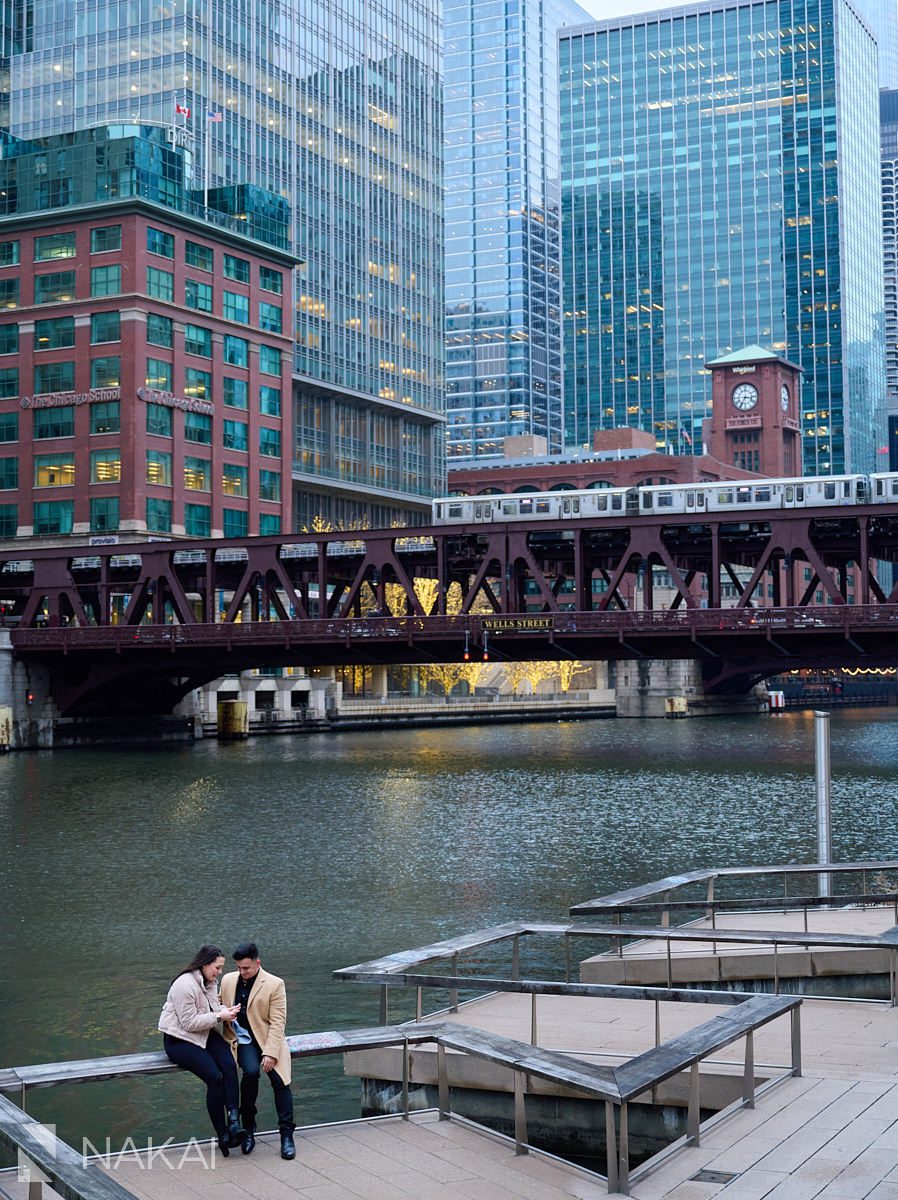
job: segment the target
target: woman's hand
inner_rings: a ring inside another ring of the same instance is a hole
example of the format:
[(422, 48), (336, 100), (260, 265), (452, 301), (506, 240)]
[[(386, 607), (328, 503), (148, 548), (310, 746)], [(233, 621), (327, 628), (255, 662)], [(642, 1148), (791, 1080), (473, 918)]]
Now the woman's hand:
[(219, 1014), (222, 1020), (228, 1021), (232, 1021), (239, 1015), (241, 1006), (238, 1003), (230, 1007), (226, 1007), (222, 1008)]

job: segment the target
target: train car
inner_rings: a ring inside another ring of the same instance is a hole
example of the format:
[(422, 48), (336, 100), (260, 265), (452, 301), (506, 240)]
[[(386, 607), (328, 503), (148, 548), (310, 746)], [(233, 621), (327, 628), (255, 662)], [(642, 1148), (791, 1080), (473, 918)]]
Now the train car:
[(893, 503), (898, 502), (898, 473), (875, 473), (870, 475), (870, 495), (869, 502), (876, 504)]
[(627, 507), (628, 498), (635, 495), (636, 489), (625, 487), (576, 491), (515, 493), (511, 494), (441, 498), (433, 501), (433, 519), (435, 524), (472, 524), (529, 521), (536, 519), (573, 519), (609, 515), (636, 514), (637, 510), (631, 500), (631, 508)]

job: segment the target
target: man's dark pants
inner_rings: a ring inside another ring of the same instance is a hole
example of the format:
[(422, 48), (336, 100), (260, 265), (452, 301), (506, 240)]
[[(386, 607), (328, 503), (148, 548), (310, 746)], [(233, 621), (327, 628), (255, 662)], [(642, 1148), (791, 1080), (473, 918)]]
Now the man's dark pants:
[[(256, 1103), (260, 1079), (262, 1054), (259, 1045), (255, 1041), (238, 1045), (237, 1051), (238, 1063), (242, 1073), (240, 1088), (240, 1114), (245, 1128), (255, 1130), (256, 1126)], [(275, 1069), (267, 1074), (273, 1089), (279, 1129), (292, 1133), (295, 1128), (292, 1090), (289, 1085), (285, 1084)]]

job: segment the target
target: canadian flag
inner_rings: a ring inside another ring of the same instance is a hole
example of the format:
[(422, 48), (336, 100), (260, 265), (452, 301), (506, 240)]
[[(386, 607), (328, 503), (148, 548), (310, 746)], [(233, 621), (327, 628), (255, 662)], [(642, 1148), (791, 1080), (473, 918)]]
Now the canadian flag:
[(182, 115), (188, 118), (190, 117), (190, 107), (176, 103), (175, 108), (176, 115)]

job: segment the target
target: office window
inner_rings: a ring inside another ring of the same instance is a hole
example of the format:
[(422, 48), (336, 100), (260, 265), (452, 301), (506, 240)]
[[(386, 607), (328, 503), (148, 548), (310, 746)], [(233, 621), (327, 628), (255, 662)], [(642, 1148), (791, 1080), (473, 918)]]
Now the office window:
[(91, 359), (91, 388), (118, 387), (121, 383), (120, 356), (108, 356)]
[(76, 256), (76, 237), (75, 232), (42, 236), (34, 239), (34, 262), (41, 262), (72, 258)]
[(214, 255), (212, 249), (187, 239), (185, 243), (185, 260), (188, 265), (212, 272), (214, 264)]
[(154, 313), (147, 314), (146, 339), (148, 343), (167, 348), (173, 348), (173, 319)]
[(63, 501), (45, 501), (35, 503), (33, 507), (33, 519), (34, 535), (40, 535), (70, 534), (72, 530), (74, 505), (72, 499)]
[(262, 427), (259, 431), (259, 451), (262, 455), (280, 458), (281, 453), (281, 435), (280, 431)]
[(74, 391), (75, 369), (74, 361), (57, 362), (36, 364), (33, 370), (33, 391), (35, 395), (42, 395), (48, 393)]
[(249, 324), (249, 301), (248, 297), (224, 290), (223, 297), (223, 317), (244, 324)]
[(121, 265), (112, 265), (101, 267), (91, 268), (91, 297), (96, 298), (120, 294), (121, 290)]
[(260, 470), (259, 475), (259, 499), (269, 501), (280, 502), (281, 498), (281, 476), (279, 472), (264, 470)]
[(156, 450), (146, 450), (146, 483), (162, 486), (171, 486), (171, 465), (172, 457), (170, 453)]
[(229, 463), (225, 463), (222, 468), (223, 472), (222, 479), (224, 494), (229, 496), (248, 497), (248, 467)]
[(223, 256), (223, 273), (225, 277), (246, 284), (250, 283), (250, 265), (248, 261), (226, 253)]
[(188, 367), (185, 372), (184, 395), (190, 398), (211, 401), (212, 397), (212, 376), (210, 372)]
[(281, 372), (281, 353), (278, 348), (269, 346), (264, 344), (259, 344), (259, 369), (261, 373), (270, 374), (280, 376)]
[(260, 386), (260, 401), (259, 410), (261, 414), (276, 417), (281, 416), (281, 389), (268, 386)]
[(66, 405), (58, 408), (40, 409), (33, 410), (33, 440), (39, 440), (63, 437), (70, 437), (74, 435), (74, 406)]
[(120, 400), (95, 403), (89, 406), (90, 418), (90, 434), (97, 434), (116, 433), (120, 432)]
[(0, 241), (0, 267), (6, 267), (19, 264), (20, 260), (20, 244), (18, 240)]
[(122, 242), (121, 231), (121, 224), (102, 227), (98, 227), (91, 230), (91, 253), (99, 253), (120, 250)]
[(34, 326), (33, 345), (34, 351), (51, 350), (75, 346), (75, 326), (74, 317), (62, 317), (48, 320), (36, 320)]
[(242, 409), (248, 409), (248, 385), (247, 381), (224, 376), (223, 382), (224, 386), (223, 402), (225, 406)]
[(244, 368), (248, 367), (248, 341), (237, 336), (225, 334), (223, 347), (225, 364)]
[(248, 451), (248, 427), (246, 423), (232, 420), (223, 420), (223, 448), (238, 451)]
[(148, 403), (147, 408), (146, 430), (148, 434), (171, 438), (173, 427), (173, 417), (172, 410), (165, 406), (154, 403)]
[(259, 519), (259, 534), (262, 536), (272, 536), (281, 533), (281, 520), (280, 515), (261, 513)]
[(186, 535), (206, 538), (211, 536), (211, 510), (210, 506), (188, 503), (184, 504), (185, 527)]
[(226, 538), (246, 537), (248, 532), (248, 513), (244, 511), (225, 508), (223, 512), (223, 533)]
[(4, 325), (0, 325), (0, 355), (4, 355), (17, 353), (19, 348), (19, 329), (17, 324), (8, 324)]
[(18, 468), (18, 458), (14, 457), (5, 457), (0, 459), (0, 490), (13, 490), (18, 488), (19, 477)]
[(259, 327), (265, 331), (278, 333), (282, 332), (282, 311), (281, 307), (265, 302), (259, 302)]
[(148, 296), (165, 301), (174, 302), (174, 276), (172, 272), (152, 267), (146, 267), (146, 289)]
[(185, 351), (190, 354), (207, 357), (212, 357), (212, 330), (191, 324), (185, 324)]
[(42, 304), (70, 301), (75, 298), (75, 271), (65, 271), (34, 276), (34, 304)]
[(187, 412), (185, 416), (185, 423), (184, 436), (185, 440), (198, 444), (211, 444), (212, 436), (212, 417), (207, 415)]
[(260, 266), (259, 273), (260, 289), (278, 294), (282, 294), (283, 288), (283, 277), (281, 272), (264, 266)]
[(121, 458), (119, 448), (108, 448), (91, 452), (90, 459), (90, 483), (108, 483), (120, 481), (121, 475)]
[(184, 464), (184, 485), (188, 490), (211, 491), (211, 464), (210, 460), (185, 455)]
[(90, 499), (90, 531), (96, 533), (100, 533), (118, 529), (119, 524), (119, 497), (96, 497)]
[(75, 481), (75, 474), (74, 451), (62, 454), (38, 455), (34, 457), (34, 486), (41, 487), (71, 486)]
[(0, 506), (0, 537), (7, 538), (15, 537), (18, 529), (17, 508), (17, 504), (4, 504)]
[(172, 392), (172, 364), (166, 361), (147, 357), (146, 385), (155, 389), (168, 392)]
[(17, 307), (19, 302), (19, 282), (18, 278), (4, 279), (0, 281), (0, 309), (11, 309)]
[(173, 260), (175, 244), (173, 235), (152, 227), (147, 227), (147, 251)]
[(213, 292), (212, 285), (193, 280), (188, 278), (185, 282), (185, 305), (195, 310), (209, 313), (213, 312)]
[(170, 500), (153, 497), (147, 497), (146, 504), (146, 523), (148, 532), (170, 532), (172, 519), (172, 504)]
[(91, 314), (91, 344), (98, 344), (121, 341), (121, 330), (120, 313), (116, 311)]
[(0, 398), (14, 398), (19, 396), (19, 372), (17, 367), (7, 367), (5, 368), (0, 368)]
[(9, 443), (18, 441), (19, 429), (19, 417), (17, 411), (0, 413), (0, 443)]

